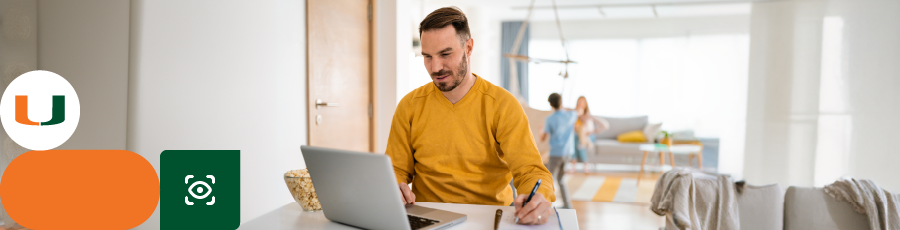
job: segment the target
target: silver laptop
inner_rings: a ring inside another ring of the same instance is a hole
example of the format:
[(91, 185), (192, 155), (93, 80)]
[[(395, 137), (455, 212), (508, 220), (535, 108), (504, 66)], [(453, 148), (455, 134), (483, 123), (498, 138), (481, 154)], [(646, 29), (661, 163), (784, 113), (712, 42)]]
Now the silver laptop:
[(389, 157), (385, 155), (314, 147), (303, 145), (301, 150), (325, 216), (329, 220), (357, 227), (368, 229), (389, 229), (393, 230), (428, 229), (443, 229), (462, 222), (466, 220), (466, 215), (457, 213), (413, 205), (405, 206), (402, 201), (400, 191), (393, 172), (393, 168)]

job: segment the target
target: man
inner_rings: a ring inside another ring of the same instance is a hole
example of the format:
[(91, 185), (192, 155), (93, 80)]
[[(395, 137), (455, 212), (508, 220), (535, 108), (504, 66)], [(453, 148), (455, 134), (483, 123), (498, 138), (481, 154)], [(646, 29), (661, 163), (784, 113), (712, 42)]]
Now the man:
[[(562, 96), (556, 93), (552, 93), (547, 99), (553, 109), (553, 114), (546, 118), (543, 134), (541, 136), (541, 142), (546, 141), (549, 135), (550, 141), (550, 155), (549, 162), (545, 166), (549, 169), (553, 176), (557, 181), (563, 181), (564, 171), (564, 164), (574, 152), (574, 126), (579, 118), (577, 112), (570, 110), (561, 108)], [(571, 203), (568, 197), (567, 189), (565, 183), (560, 183), (561, 194), (564, 202), (564, 208), (571, 208)]]
[[(470, 72), (469, 59), (473, 51), (474, 42), (470, 35), (465, 14), (455, 7), (446, 7), (434, 11), (421, 22), (419, 30), (425, 66), (434, 82), (413, 90), (400, 101), (394, 114), (386, 152), (391, 157), (403, 201), (408, 205), (417, 201), (498, 205), (515, 204), (519, 224), (545, 224), (552, 213), (551, 203), (555, 198), (551, 174), (544, 166), (529, 128), (527, 117), (517, 99), (507, 91)], [(533, 198), (523, 208), (522, 203), (527, 199), (539, 178), (542, 182)], [(509, 183), (512, 178), (520, 194), (514, 199)]]

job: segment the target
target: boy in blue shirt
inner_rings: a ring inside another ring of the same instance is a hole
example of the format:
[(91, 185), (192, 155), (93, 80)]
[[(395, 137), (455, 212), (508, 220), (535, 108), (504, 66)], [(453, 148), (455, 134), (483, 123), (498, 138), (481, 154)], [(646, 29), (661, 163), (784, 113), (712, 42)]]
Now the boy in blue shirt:
[(571, 204), (568, 198), (567, 188), (562, 178), (564, 174), (564, 165), (574, 153), (574, 126), (579, 117), (575, 111), (561, 108), (561, 94), (553, 93), (549, 96), (548, 101), (553, 109), (554, 113), (545, 119), (544, 132), (541, 137), (542, 142), (546, 140), (549, 135), (550, 141), (550, 153), (549, 162), (545, 163), (545, 167), (553, 174), (554, 180), (558, 182), (560, 187), (562, 197), (564, 204), (563, 208), (572, 208)]

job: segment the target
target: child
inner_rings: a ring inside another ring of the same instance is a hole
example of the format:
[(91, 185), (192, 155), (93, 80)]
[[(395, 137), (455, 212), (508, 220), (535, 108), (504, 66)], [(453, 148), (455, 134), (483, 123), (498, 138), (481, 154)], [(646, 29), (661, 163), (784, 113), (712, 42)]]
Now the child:
[(542, 142), (550, 138), (550, 155), (549, 162), (545, 163), (545, 167), (553, 174), (554, 180), (558, 182), (560, 187), (562, 197), (564, 204), (563, 208), (572, 208), (571, 204), (568, 198), (566, 185), (563, 183), (564, 165), (574, 152), (574, 123), (578, 120), (578, 116), (576, 112), (568, 109), (561, 109), (561, 95), (554, 93), (549, 96), (548, 101), (555, 112), (546, 119), (544, 127), (544, 132), (541, 137)]

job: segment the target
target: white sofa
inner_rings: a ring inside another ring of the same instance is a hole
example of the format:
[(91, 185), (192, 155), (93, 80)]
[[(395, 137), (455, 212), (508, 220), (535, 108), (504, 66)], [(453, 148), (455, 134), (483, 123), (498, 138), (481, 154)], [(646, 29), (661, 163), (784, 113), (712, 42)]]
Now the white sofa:
[[(636, 130), (643, 130), (648, 123), (648, 116), (626, 117), (621, 118), (613, 117), (606, 117), (598, 116), (596, 117), (606, 119), (610, 125), (609, 129), (597, 135), (594, 143), (594, 147), (586, 151), (587, 158), (586, 162), (595, 163), (618, 164), (640, 164), (644, 152), (639, 149), (640, 145), (646, 143), (621, 143), (616, 139), (620, 134)], [(652, 143), (652, 138), (647, 143)]]
[[(740, 230), (866, 230), (870, 229), (866, 215), (854, 211), (850, 203), (843, 201), (839, 201), (826, 194), (822, 188), (815, 188), (791, 186), (785, 192), (779, 184), (760, 186), (745, 185), (742, 192), (736, 194), (739, 213)], [(667, 225), (665, 229), (677, 229), (672, 224), (671, 217), (667, 215)]]
[[(866, 215), (856, 212), (850, 203), (845, 201), (839, 201), (826, 194), (822, 188), (797, 187), (793, 186), (787, 189), (784, 199), (784, 230), (866, 230), (870, 229), (869, 223)], [(747, 214), (753, 214), (752, 211)]]

